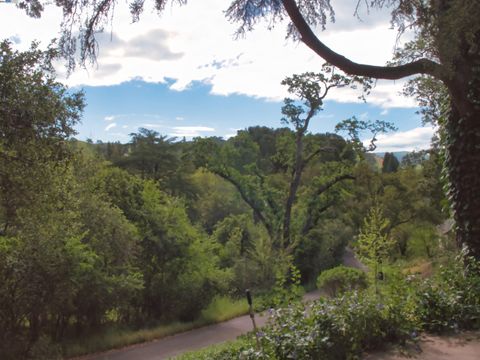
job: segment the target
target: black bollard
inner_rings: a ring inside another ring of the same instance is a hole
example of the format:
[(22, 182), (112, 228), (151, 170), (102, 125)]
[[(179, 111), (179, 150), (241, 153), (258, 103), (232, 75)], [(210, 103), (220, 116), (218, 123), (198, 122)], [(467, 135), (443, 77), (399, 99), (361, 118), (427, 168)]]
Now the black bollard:
[(249, 289), (248, 288), (245, 292), (246, 294), (247, 300), (249, 307), (249, 314), (252, 321), (253, 327), (255, 334), (256, 338), (257, 348), (260, 349), (260, 343), (258, 335), (257, 326), (255, 320), (253, 308), (253, 303), (251, 293)]

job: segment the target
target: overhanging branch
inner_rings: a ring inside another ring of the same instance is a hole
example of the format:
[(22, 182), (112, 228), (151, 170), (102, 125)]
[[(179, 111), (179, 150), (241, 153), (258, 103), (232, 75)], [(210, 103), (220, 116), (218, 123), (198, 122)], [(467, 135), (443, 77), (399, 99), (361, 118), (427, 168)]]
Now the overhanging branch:
[(297, 5), (295, 0), (282, 0), (283, 5), (291, 20), (300, 35), (302, 41), (318, 55), (347, 74), (382, 79), (386, 79), (395, 80), (418, 74), (427, 74), (440, 79), (442, 66), (436, 62), (426, 59), (420, 59), (403, 65), (395, 66), (376, 66), (356, 63), (337, 53), (331, 49), (318, 39), (302, 15)]

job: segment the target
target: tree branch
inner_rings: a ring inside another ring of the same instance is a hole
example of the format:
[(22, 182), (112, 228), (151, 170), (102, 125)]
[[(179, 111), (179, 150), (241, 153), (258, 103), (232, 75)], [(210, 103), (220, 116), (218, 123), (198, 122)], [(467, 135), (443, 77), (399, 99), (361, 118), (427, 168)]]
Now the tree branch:
[(411, 216), (407, 218), (402, 220), (398, 220), (395, 222), (390, 224), (388, 231), (389, 232), (390, 232), (395, 228), (401, 225), (409, 222), (415, 218), (415, 215), (411, 215)]
[(303, 167), (304, 167), (316, 156), (322, 152), (335, 152), (336, 150), (335, 148), (331, 147), (321, 147), (311, 154), (305, 159), (303, 163)]
[(444, 68), (439, 64), (433, 61), (426, 59), (420, 59), (407, 64), (389, 67), (385, 66), (376, 66), (356, 63), (337, 53), (331, 49), (318, 39), (302, 15), (297, 5), (295, 0), (282, 0), (283, 5), (291, 20), (300, 35), (301, 40), (318, 55), (331, 64), (339, 68), (347, 74), (369, 77), (379, 79), (386, 79), (395, 80), (417, 74), (427, 74), (437, 78), (441, 78), (441, 70)]
[(353, 175), (347, 174), (343, 174), (345, 175), (340, 175), (323, 185), (318, 188), (314, 195), (314, 196), (318, 196), (322, 194), (322, 193), (326, 191), (337, 183), (341, 181), (349, 179), (350, 180), (354, 180), (356, 179)]
[(241, 197), (253, 211), (255, 215), (255, 217), (259, 219), (265, 227), (271, 238), (273, 239), (273, 229), (270, 223), (266, 219), (261, 210), (255, 203), (255, 201), (248, 196), (245, 190), (241, 185), (241, 184), (231, 177), (224, 173), (216, 170), (212, 170), (214, 173), (230, 183), (235, 186), (239, 193)]
[[(315, 202), (311, 200), (308, 205), (307, 212), (307, 218), (302, 229), (302, 234), (305, 235), (317, 224), (320, 214), (324, 212), (334, 204), (333, 202), (330, 202), (318, 210), (314, 212), (314, 208)], [(355, 177), (349, 174), (345, 174), (336, 177), (330, 181), (323, 185), (319, 187), (311, 198), (315, 199), (330, 188), (339, 182), (349, 179), (354, 181)]]
[(255, 175), (259, 178), (260, 183), (260, 187), (264, 194), (266, 199), (266, 201), (271, 211), (275, 213), (279, 213), (279, 208), (270, 195), (270, 192), (266, 189), (265, 188), (265, 176), (259, 172), (257, 168), (256, 167), (253, 171)]
[(330, 202), (316, 211), (315, 214), (315, 218), (313, 215), (313, 211), (309, 209), (309, 213), (307, 215), (307, 219), (302, 229), (302, 234), (303, 236), (307, 235), (310, 230), (315, 226), (318, 224), (319, 216), (324, 212), (334, 205), (334, 203)]

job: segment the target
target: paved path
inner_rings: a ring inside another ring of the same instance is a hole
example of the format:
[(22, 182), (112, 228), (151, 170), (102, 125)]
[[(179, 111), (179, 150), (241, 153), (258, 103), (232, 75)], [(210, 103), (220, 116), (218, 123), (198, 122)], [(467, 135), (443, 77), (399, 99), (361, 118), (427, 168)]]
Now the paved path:
[[(245, 315), (220, 323), (195, 329), (185, 332), (156, 340), (151, 342), (135, 345), (125, 348), (78, 358), (84, 360), (160, 360), (169, 358), (186, 352), (200, 349), (212, 345), (235, 339), (240, 335), (247, 333), (253, 329), (252, 323), (249, 316)], [(305, 294), (304, 301), (311, 301), (319, 298), (320, 292), (316, 290)], [(266, 323), (267, 317), (256, 314), (255, 318), (257, 326), (261, 327)]]
[[(133, 346), (123, 349), (110, 351), (105, 353), (97, 354), (81, 358), (81, 359), (96, 360), (154, 360), (167, 359), (185, 352), (195, 350), (215, 344), (235, 339), (240, 335), (252, 330), (252, 324), (248, 315), (235, 318), (228, 321), (213, 325), (199, 328), (150, 342)], [(260, 326), (264, 325), (266, 321), (265, 317), (256, 316), (257, 325)]]
[[(252, 330), (252, 326), (251, 319), (246, 315), (221, 323), (199, 328), (146, 343), (135, 345), (125, 348), (86, 356), (78, 358), (80, 360), (156, 360), (167, 359), (182, 353), (199, 349), (215, 344), (235, 339), (240, 335)], [(352, 250), (347, 247), (343, 259), (343, 263), (347, 266), (361, 268), (365, 266), (356, 259)], [(320, 291), (316, 290), (305, 294), (304, 301), (312, 301), (320, 297)], [(266, 321), (266, 317), (256, 315), (257, 326), (263, 326)]]
[(356, 258), (354, 251), (349, 247), (346, 247), (342, 258), (342, 262), (344, 266), (350, 267), (357, 268), (364, 271), (368, 271), (368, 268)]

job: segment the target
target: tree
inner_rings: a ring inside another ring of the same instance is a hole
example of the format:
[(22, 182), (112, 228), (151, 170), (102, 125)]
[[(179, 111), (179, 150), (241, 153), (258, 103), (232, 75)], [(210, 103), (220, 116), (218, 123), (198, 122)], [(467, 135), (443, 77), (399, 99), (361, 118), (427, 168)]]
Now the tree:
[(2, 41), (0, 45), (0, 207), (0, 235), (6, 233), (15, 220), (18, 209), (28, 204), (36, 194), (41, 193), (41, 189), (48, 186), (50, 166), (55, 160), (60, 165), (65, 164), (71, 155), (65, 142), (74, 132), (73, 127), (79, 120), (84, 106), (82, 93), (68, 93), (66, 88), (56, 81), (51, 63), (56, 54), (52, 49), (46, 52), (38, 50), (37, 44), (32, 44), (31, 50), (24, 52), (14, 51), (8, 41)]
[[(472, 0), (430, 0), (426, 1), (408, 0), (372, 0), (365, 3), (368, 8), (391, 8), (392, 23), (401, 33), (408, 28), (415, 30), (415, 38), (398, 51), (395, 62), (386, 66), (379, 66), (357, 63), (336, 52), (324, 44), (311, 28), (318, 26), (324, 28), (328, 20), (334, 20), (334, 10), (330, 0), (267, 0), (263, 1), (233, 0), (226, 12), (227, 19), (240, 22), (239, 35), (251, 30), (259, 21), (267, 19), (274, 23), (288, 17), (290, 21), (288, 35), (303, 42), (319, 56), (348, 74), (379, 79), (399, 79), (420, 74), (420, 81), (413, 81), (410, 93), (417, 96), (421, 105), (431, 106), (431, 98), (443, 94), (448, 96), (440, 103), (447, 105), (441, 109), (443, 119), (440, 124), (445, 134), (444, 140), (447, 154), (445, 162), (450, 184), (450, 197), (457, 225), (457, 243), (467, 245), (473, 255), (480, 259), (480, 181), (476, 169), (480, 168), (480, 158), (477, 154), (477, 147), (480, 140), (480, 105), (480, 72), (478, 72), (480, 32), (480, 2)], [(74, 65), (73, 57), (77, 52), (76, 35), (80, 44), (81, 62), (94, 55), (97, 49), (95, 36), (113, 14), (115, 1), (106, 0), (99, 3), (95, 1), (67, 0), (57, 3), (63, 10), (65, 19), (63, 23), (64, 32), (60, 43), (63, 53), (70, 57), (70, 65)], [(43, 0), (21, 1), (18, 6), (25, 9), (30, 16), (39, 17), (43, 9)], [(138, 20), (144, 8), (144, 1), (132, 0), (130, 5), (133, 21)], [(165, 9), (169, 0), (155, 0), (155, 7), (160, 12)], [(357, 0), (357, 9), (365, 2)], [(75, 23), (80, 25), (79, 32), (74, 28)], [(187, 0), (178, 0), (178, 4), (185, 4)]]
[(388, 235), (387, 230), (389, 223), (383, 216), (383, 213), (381, 209), (378, 205), (374, 205), (370, 210), (368, 215), (364, 220), (364, 224), (359, 235), (357, 244), (358, 254), (362, 260), (373, 267), (373, 272), (375, 287), (376, 291), (379, 271), (381, 265), (387, 258), (394, 244)]
[[(203, 157), (202, 164), (210, 170), (235, 186), (242, 198), (252, 210), (255, 218), (263, 224), (276, 247), (290, 253), (297, 244), (299, 235), (304, 237), (316, 224), (320, 212), (316, 207), (319, 202), (309, 201), (305, 214), (305, 221), (296, 235), (296, 241), (292, 233), (292, 211), (296, 202), (304, 171), (315, 161), (321, 159), (325, 162), (340, 162), (344, 160), (340, 154), (347, 143), (337, 135), (329, 134), (321, 136), (307, 135), (310, 122), (317, 113), (322, 110), (323, 101), (332, 87), (352, 85), (356, 83), (364, 84), (361, 78), (349, 78), (334, 73), (330, 66), (325, 65), (324, 70), (325, 74), (306, 73), (286, 78), (281, 84), (288, 86), (288, 92), (299, 99), (286, 98), (282, 107), (283, 123), (292, 126), (294, 131), (280, 133), (277, 142), (277, 152), (271, 157), (273, 161), (283, 172), (282, 186), (272, 186), (268, 176), (256, 163), (260, 147), (253, 141), (248, 132), (241, 132), (222, 149), (214, 141), (199, 139), (196, 153)], [(339, 166), (329, 179), (317, 177), (318, 181), (314, 181), (313, 199), (318, 198), (337, 184), (353, 178), (343, 166)]]
[(50, 335), (55, 336), (62, 322), (70, 311), (76, 287), (72, 280), (91, 259), (89, 251), (81, 244), (79, 227), (77, 202), (71, 191), (75, 184), (70, 166), (72, 157), (67, 141), (74, 132), (72, 126), (79, 120), (84, 103), (81, 93), (68, 93), (66, 88), (56, 81), (51, 63), (55, 55), (54, 51), (41, 52), (34, 43), (30, 50), (23, 52), (13, 51), (8, 41), (2, 41), (0, 47), (0, 262), (0, 358), (20, 358), (22, 354), (26, 354), (48, 327)]
[(396, 172), (399, 166), (399, 162), (398, 160), (393, 153), (386, 152), (384, 156), (382, 167), (382, 173), (389, 173)]

